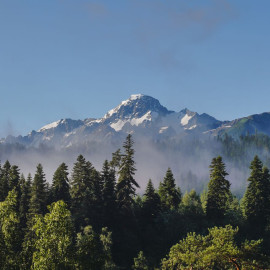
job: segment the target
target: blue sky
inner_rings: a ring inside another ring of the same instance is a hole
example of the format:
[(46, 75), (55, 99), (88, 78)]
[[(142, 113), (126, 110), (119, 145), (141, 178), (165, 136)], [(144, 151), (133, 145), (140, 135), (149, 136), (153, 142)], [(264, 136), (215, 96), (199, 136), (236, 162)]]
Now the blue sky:
[(23, 134), (56, 120), (63, 118), (83, 119), (89, 117), (101, 117), (109, 110), (134, 93), (143, 93), (157, 98), (166, 108), (178, 111), (186, 107), (200, 113), (205, 112), (221, 120), (228, 120), (270, 110), (270, 0), (240, 0), (236, 1), (222, 0), (107, 0), (92, 1), (72, 0), (50, 0), (42, 1), (0, 0), (0, 136), (9, 134)]

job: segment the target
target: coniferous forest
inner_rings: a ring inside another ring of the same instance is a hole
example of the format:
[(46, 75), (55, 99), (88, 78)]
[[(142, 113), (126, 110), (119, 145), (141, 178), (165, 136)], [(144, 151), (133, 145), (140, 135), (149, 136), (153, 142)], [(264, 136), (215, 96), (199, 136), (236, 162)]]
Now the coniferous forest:
[(270, 269), (270, 171), (263, 163), (256, 155), (250, 165), (250, 174), (244, 196), (240, 200), (231, 192), (225, 165), (221, 156), (214, 157), (209, 167), (210, 171), (208, 186), (200, 195), (194, 190), (184, 193), (176, 184), (172, 170), (168, 168), (161, 183), (155, 188), (150, 178), (142, 197), (136, 193), (139, 187), (135, 179), (136, 166), (134, 158), (135, 149), (132, 137), (128, 135), (121, 149), (112, 154), (111, 160), (104, 160), (102, 171), (97, 171), (89, 161), (79, 154), (69, 176), (69, 169), (65, 163), (59, 164), (50, 185), (46, 180), (42, 164), (38, 164), (34, 175), (22, 175), (18, 166), (5, 162), (0, 168), (0, 269), (52, 269), (109, 270), (126, 269), (142, 270), (161, 269)]

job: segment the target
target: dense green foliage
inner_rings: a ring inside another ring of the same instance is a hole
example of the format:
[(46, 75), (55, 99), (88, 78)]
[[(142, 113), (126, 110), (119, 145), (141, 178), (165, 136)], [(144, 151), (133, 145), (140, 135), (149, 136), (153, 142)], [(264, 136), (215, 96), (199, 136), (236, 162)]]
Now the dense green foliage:
[(217, 158), (213, 158), (212, 162), (210, 166), (210, 180), (208, 186), (207, 198), (206, 205), (206, 214), (208, 218), (213, 220), (220, 221), (224, 216), (228, 207), (230, 198), (231, 197), (230, 190), (230, 185), (229, 181), (225, 179), (228, 174), (225, 169), (225, 165), (222, 160), (222, 159), (219, 155)]
[(135, 269), (140, 270), (173, 269), (270, 269), (270, 176), (269, 171), (256, 155), (250, 166), (251, 171), (246, 191), (241, 203), (231, 192), (226, 170), (225, 164), (220, 156), (213, 158), (210, 167), (210, 177), (207, 190), (198, 195), (195, 190), (182, 194), (176, 183), (172, 170), (168, 169), (163, 180), (156, 190), (150, 179), (142, 196), (138, 195), (136, 190), (139, 186), (135, 179), (135, 162), (132, 136), (129, 135), (123, 145), (123, 153), (119, 150), (112, 154), (112, 161), (106, 160), (100, 172), (80, 154), (74, 164), (70, 178), (67, 165), (62, 163), (55, 172), (50, 186), (46, 180), (42, 165), (38, 164), (34, 178), (29, 175), (26, 180), (19, 172), (19, 168), (6, 161), (0, 169), (0, 269), (44, 269), (60, 270), (64, 269), (99, 270)]
[(181, 203), (181, 195), (180, 188), (176, 188), (175, 180), (172, 172), (170, 168), (169, 167), (164, 178), (163, 182), (160, 183), (159, 189), (159, 193), (163, 208), (173, 209), (177, 209), (179, 206), (180, 201)]
[[(216, 227), (209, 229), (209, 233), (205, 236), (199, 235), (195, 233), (189, 233), (187, 237), (171, 248), (168, 258), (163, 260), (162, 265), (162, 269), (219, 269), (266, 269), (263, 267), (268, 267), (269, 265), (265, 256), (258, 254), (258, 247), (261, 243), (261, 240), (253, 241), (250, 242), (246, 241), (237, 246), (235, 239), (238, 229), (234, 229), (229, 225), (223, 227)], [(257, 257), (253, 255), (257, 253)]]

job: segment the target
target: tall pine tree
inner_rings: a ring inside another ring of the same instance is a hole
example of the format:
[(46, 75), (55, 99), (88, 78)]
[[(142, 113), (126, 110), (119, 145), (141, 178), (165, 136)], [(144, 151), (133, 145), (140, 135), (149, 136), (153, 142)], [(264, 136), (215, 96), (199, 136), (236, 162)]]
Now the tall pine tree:
[(1, 170), (1, 172), (0, 177), (1, 175), (0, 182), (0, 201), (4, 201), (10, 190), (9, 188), (9, 184), (11, 165), (8, 160), (7, 160), (3, 166)]
[(21, 227), (24, 228), (26, 227), (27, 219), (27, 214), (29, 210), (29, 207), (31, 195), (31, 191), (32, 179), (30, 173), (26, 181), (25, 178), (23, 174), (22, 174), (20, 178), (20, 183), (19, 181), (20, 189), (20, 195), (21, 193), (19, 204), (19, 209), (20, 217)]
[[(244, 213), (247, 219), (248, 224), (250, 227), (253, 235), (255, 234), (260, 235), (263, 231), (267, 223), (267, 220), (269, 216), (270, 206), (270, 198), (269, 194), (270, 190), (270, 179), (269, 170), (265, 167), (263, 168), (262, 162), (256, 155), (250, 165), (251, 173), (248, 179), (249, 184), (244, 195), (243, 202), (243, 207)], [(256, 227), (256, 230), (253, 229)]]
[(176, 209), (178, 208), (181, 201), (181, 192), (179, 188), (176, 188), (175, 180), (172, 172), (170, 168), (168, 168), (168, 169), (165, 176), (163, 180), (164, 181), (160, 183), (159, 189), (159, 193), (161, 201), (163, 207), (169, 209)]
[(229, 181), (224, 178), (229, 174), (226, 171), (225, 165), (222, 160), (221, 156), (216, 157), (218, 158), (213, 158), (212, 162), (210, 166), (210, 180), (208, 184), (207, 200), (206, 205), (206, 213), (208, 217), (212, 220), (217, 221), (221, 221), (224, 216), (227, 209), (228, 209), (230, 200), (231, 198), (230, 185)]
[(134, 201), (133, 200), (135, 193), (136, 187), (138, 188), (139, 186), (137, 182), (135, 181), (134, 176), (136, 170), (135, 167), (134, 155), (135, 151), (134, 152), (133, 145), (134, 143), (130, 134), (129, 134), (126, 139), (126, 140), (123, 145), (123, 147), (125, 151), (122, 157), (120, 165), (119, 173), (119, 177), (117, 185), (117, 199), (120, 209), (131, 210)]
[(72, 203), (71, 201), (71, 207), (72, 213), (75, 219), (75, 224), (77, 228), (83, 226), (88, 225), (90, 221), (89, 218), (89, 212), (91, 212), (92, 203), (92, 194), (93, 196), (92, 187), (92, 183), (91, 174), (94, 169), (91, 163), (85, 160), (85, 158), (81, 155), (79, 155), (75, 164), (74, 164), (71, 181), (71, 186), (70, 191)]
[(43, 214), (46, 212), (47, 208), (47, 198), (48, 194), (46, 181), (45, 176), (42, 165), (38, 164), (36, 169), (36, 173), (35, 173), (31, 189), (31, 196), (29, 208), (29, 211), (31, 215), (36, 214)]
[(54, 174), (53, 178), (51, 191), (52, 195), (52, 200), (55, 202), (62, 200), (69, 206), (71, 201), (69, 187), (68, 172), (68, 168), (66, 164), (64, 163), (62, 163), (57, 169)]
[[(13, 165), (10, 169), (9, 177), (8, 182), (9, 180), (8, 186), (9, 184), (9, 190), (13, 190), (15, 187), (16, 192), (19, 192), (19, 186), (20, 176), (19, 167), (15, 165)], [(19, 196), (21, 195), (19, 194), (18, 194)]]
[(121, 161), (121, 151), (119, 148), (116, 152), (112, 153), (112, 159), (109, 165), (110, 165), (110, 166), (115, 173), (116, 175), (117, 169), (119, 169)]
[(143, 202), (142, 209), (144, 218), (148, 219), (147, 220), (155, 218), (161, 209), (161, 203), (159, 195), (157, 194), (155, 190), (152, 182), (150, 178), (149, 180), (143, 198)]
[(116, 185), (115, 174), (114, 169), (110, 167), (109, 163), (106, 159), (105, 161), (102, 170), (101, 175), (103, 186), (102, 193), (103, 201), (104, 217), (104, 221), (106, 226), (110, 226), (115, 218), (116, 210)]
[(91, 184), (89, 188), (91, 199), (90, 204), (91, 202), (91, 207), (89, 208), (89, 212), (88, 214), (91, 221), (90, 223), (92, 224), (94, 228), (101, 228), (101, 226), (103, 222), (103, 205), (102, 190), (103, 184), (102, 178), (99, 172), (95, 169), (93, 169), (91, 175)]

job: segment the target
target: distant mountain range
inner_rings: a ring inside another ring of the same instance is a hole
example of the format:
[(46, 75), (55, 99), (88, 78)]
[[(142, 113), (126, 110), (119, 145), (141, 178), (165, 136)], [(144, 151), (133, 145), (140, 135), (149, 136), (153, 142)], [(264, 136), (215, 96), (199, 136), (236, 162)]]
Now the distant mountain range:
[(95, 142), (110, 142), (122, 140), (129, 132), (135, 136), (142, 136), (156, 140), (162, 140), (170, 138), (181, 138), (190, 136), (199, 138), (203, 137), (222, 136), (226, 133), (235, 139), (242, 135), (260, 133), (270, 135), (270, 113), (264, 113), (241, 118), (231, 121), (220, 121), (205, 113), (201, 114), (184, 109), (179, 112), (172, 111), (161, 105), (157, 99), (146, 95), (138, 94), (132, 96), (127, 100), (123, 101), (115, 108), (106, 113), (104, 117), (98, 119), (90, 118), (83, 120), (62, 119), (44, 126), (37, 131), (32, 131), (26, 136), (8, 136), (0, 141), (3, 144), (20, 144), (27, 147), (38, 147), (41, 145), (52, 146), (58, 149), (66, 149)]
[[(65, 162), (71, 169), (78, 155), (82, 154), (100, 170), (105, 159), (111, 160), (111, 154), (121, 147), (127, 135), (131, 132), (134, 140), (135, 158), (137, 171), (135, 176), (142, 189), (150, 177), (156, 185), (161, 181), (168, 167), (172, 169), (178, 184), (184, 191), (193, 188), (202, 191), (209, 179), (209, 165), (213, 157), (220, 155), (224, 158), (232, 185), (232, 188), (242, 194), (249, 171), (249, 165), (255, 154), (259, 155), (266, 164), (270, 167), (270, 139), (258, 135), (259, 143), (256, 138), (246, 139), (250, 142), (241, 140), (240, 135), (265, 134), (270, 136), (270, 113), (264, 113), (250, 116), (230, 121), (220, 121), (207, 114), (199, 114), (186, 109), (176, 112), (168, 109), (161, 105), (157, 99), (146, 95), (133, 95), (127, 100), (123, 101), (115, 108), (106, 113), (103, 117), (98, 119), (90, 118), (83, 120), (62, 119), (49, 124), (24, 136), (8, 136), (0, 141), (0, 159), (3, 163), (7, 159), (21, 168), (21, 172), (26, 174), (30, 172), (34, 173), (37, 163), (43, 163), (47, 178), (51, 180), (53, 174), (59, 164)], [(236, 141), (227, 138), (226, 133)], [(226, 140), (219, 140), (220, 136)]]

